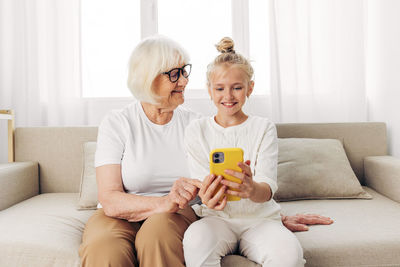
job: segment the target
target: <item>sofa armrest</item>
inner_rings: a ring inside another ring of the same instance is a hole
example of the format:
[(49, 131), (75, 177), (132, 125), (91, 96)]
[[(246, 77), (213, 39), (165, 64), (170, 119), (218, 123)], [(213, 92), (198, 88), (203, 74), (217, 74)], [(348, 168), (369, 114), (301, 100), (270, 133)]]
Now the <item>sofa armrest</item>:
[(364, 165), (365, 179), (366, 185), (378, 192), (395, 201), (400, 203), (400, 158), (389, 156), (372, 156), (364, 158)]
[(39, 194), (39, 184), (38, 167), (38, 163), (34, 162), (14, 162), (12, 163), (8, 163), (0, 164), (0, 211), (9, 207), (24, 200)]

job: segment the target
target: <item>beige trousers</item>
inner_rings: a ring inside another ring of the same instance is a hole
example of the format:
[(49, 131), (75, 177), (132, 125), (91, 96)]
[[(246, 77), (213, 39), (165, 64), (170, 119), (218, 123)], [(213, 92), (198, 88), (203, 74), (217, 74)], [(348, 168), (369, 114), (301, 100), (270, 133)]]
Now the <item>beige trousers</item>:
[(185, 266), (184, 259), (182, 242), (184, 233), (190, 224), (198, 219), (191, 207), (186, 208), (175, 213), (163, 213), (155, 214), (143, 221), (139, 222), (129, 222), (125, 220), (109, 217), (104, 214), (103, 209), (98, 209), (89, 219), (85, 227), (80, 248), (79, 253), (83, 267), (93, 266), (98, 267), (105, 266), (122, 267), (141, 266), (139, 267)]

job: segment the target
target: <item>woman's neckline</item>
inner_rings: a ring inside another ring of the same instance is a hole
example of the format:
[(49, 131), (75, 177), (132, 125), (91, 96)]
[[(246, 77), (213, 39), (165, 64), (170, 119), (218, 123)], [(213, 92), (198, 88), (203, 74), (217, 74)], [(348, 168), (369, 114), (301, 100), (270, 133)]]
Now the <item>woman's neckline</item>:
[(174, 120), (175, 116), (175, 110), (169, 111), (171, 112), (165, 112), (168, 113), (164, 115), (166, 115), (165, 123), (159, 123), (153, 119), (152, 119), (146, 114), (145, 109), (142, 103), (138, 101), (139, 109), (139, 110), (141, 114), (150, 125), (153, 125), (157, 127), (164, 127), (170, 125)]

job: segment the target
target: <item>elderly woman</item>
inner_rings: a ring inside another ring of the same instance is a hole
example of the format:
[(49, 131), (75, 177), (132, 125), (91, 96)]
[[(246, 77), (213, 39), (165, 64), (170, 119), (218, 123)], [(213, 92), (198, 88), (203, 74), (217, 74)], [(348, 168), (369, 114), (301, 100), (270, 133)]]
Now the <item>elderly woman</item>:
[[(180, 106), (184, 101), (184, 92), (191, 69), (189, 56), (179, 44), (165, 37), (154, 36), (143, 40), (135, 49), (130, 58), (128, 85), (137, 101), (118, 111), (113, 111), (106, 116), (99, 127), (95, 161), (98, 190), (99, 208), (87, 222), (79, 252), (82, 260), (82, 266), (158, 266), (184, 266), (184, 260), (182, 244), (183, 234), (190, 224), (198, 219), (188, 203), (196, 197), (201, 184), (198, 180), (187, 178), (189, 174), (183, 144), (184, 128), (193, 120), (201, 116)], [(281, 216), (285, 226), (292, 231), (307, 230), (306, 224), (330, 224), (331, 219), (315, 215), (298, 215), (296, 216)]]

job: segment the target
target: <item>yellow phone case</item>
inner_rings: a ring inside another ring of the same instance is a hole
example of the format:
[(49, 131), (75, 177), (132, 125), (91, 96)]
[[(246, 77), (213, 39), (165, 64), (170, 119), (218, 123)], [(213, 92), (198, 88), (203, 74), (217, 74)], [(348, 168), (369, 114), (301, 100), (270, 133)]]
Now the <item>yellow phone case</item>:
[[(225, 173), (224, 170), (229, 169), (240, 172), (243, 170), (238, 166), (238, 162), (243, 162), (243, 150), (240, 148), (221, 148), (219, 149), (215, 149), (210, 152), (210, 173), (223, 176), (227, 180), (229, 180), (238, 183), (243, 183), (240, 179)], [(223, 162), (218, 163), (214, 162), (214, 153), (222, 152), (224, 156)], [(227, 201), (237, 201), (241, 199), (240, 197), (231, 195), (227, 195)], [(219, 185), (215, 191), (216, 193), (222, 185)], [(238, 191), (232, 187), (228, 189)]]

